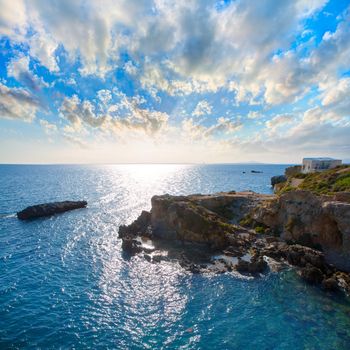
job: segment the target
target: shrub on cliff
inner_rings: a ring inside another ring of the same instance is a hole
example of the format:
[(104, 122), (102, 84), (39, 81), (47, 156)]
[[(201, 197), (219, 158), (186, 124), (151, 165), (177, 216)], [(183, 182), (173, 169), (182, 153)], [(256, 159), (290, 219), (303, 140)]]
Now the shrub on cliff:
[(350, 192), (350, 165), (343, 165), (332, 169), (321, 172), (312, 173), (308, 174), (300, 174), (294, 175), (294, 178), (303, 179), (302, 183), (295, 187), (291, 186), (291, 181), (287, 181), (285, 185), (278, 192), (278, 194), (282, 194), (289, 191), (298, 189), (310, 191), (317, 194), (330, 194), (338, 192)]

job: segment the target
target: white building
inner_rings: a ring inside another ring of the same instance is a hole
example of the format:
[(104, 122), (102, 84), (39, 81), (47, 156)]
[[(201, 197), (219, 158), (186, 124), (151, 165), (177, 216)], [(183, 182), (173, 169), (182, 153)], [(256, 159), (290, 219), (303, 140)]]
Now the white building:
[(303, 159), (302, 168), (302, 173), (310, 173), (334, 168), (342, 164), (342, 160), (341, 160), (325, 157), (324, 158), (320, 157), (321, 158), (305, 158)]

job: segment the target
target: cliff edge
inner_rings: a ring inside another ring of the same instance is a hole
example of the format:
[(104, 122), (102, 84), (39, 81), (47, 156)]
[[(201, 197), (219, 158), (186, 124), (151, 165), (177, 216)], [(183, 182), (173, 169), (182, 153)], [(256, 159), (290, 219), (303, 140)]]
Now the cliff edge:
[[(167, 195), (152, 197), (152, 208), (150, 212), (143, 211), (139, 218), (130, 225), (120, 227), (119, 234), (123, 241), (122, 248), (129, 254), (144, 254), (145, 258), (153, 263), (163, 260), (174, 260), (191, 272), (214, 272), (237, 271), (244, 274), (256, 275), (285, 264), (293, 265), (297, 267), (302, 278), (311, 283), (317, 283), (328, 289), (344, 288), (350, 291), (350, 276), (346, 271), (350, 271), (350, 193), (343, 192), (332, 195), (318, 195), (308, 191), (295, 190), (279, 195), (266, 195), (249, 192), (231, 192), (208, 195), (175, 196)], [(167, 254), (161, 251), (157, 242), (167, 242)], [(194, 259), (194, 247), (202, 253), (200, 259)], [(152, 247), (142, 244), (146, 241), (156, 242)], [(175, 246), (179, 254), (173, 253)]]

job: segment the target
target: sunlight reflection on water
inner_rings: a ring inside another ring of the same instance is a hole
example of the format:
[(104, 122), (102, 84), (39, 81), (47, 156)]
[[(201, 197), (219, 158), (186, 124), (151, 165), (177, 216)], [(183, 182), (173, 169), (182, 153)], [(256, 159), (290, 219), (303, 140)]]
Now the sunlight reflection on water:
[[(348, 301), (328, 296), (316, 289), (302, 284), (294, 273), (274, 274), (250, 280), (226, 274), (219, 276), (200, 276), (187, 274), (176, 264), (168, 263), (152, 264), (137, 256), (127, 259), (123, 256), (118, 231), (119, 224), (128, 224), (139, 215), (141, 210), (150, 209), (150, 198), (157, 193), (183, 194), (252, 189), (258, 192), (270, 193), (270, 177), (283, 172), (284, 166), (252, 165), (134, 165), (19, 167), (0, 167), (1, 177), (0, 192), (7, 195), (0, 198), (0, 279), (0, 348), (90, 348), (151, 349), (172, 348), (197, 349), (230, 348), (261, 349), (274, 348), (293, 349), (297, 348), (348, 349), (350, 338), (350, 307)], [(19, 222), (12, 214), (19, 208), (36, 203), (64, 199), (87, 199), (88, 208), (26, 223)], [(263, 174), (251, 174), (250, 169), (261, 170)]]

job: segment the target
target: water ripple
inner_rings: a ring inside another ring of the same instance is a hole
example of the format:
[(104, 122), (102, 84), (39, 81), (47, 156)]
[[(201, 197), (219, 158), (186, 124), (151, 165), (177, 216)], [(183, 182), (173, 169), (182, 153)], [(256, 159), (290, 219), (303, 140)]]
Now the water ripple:
[[(303, 349), (348, 349), (350, 342), (350, 301), (339, 296), (328, 296), (317, 289), (303, 284), (292, 270), (279, 274), (271, 274), (258, 279), (247, 279), (235, 274), (197, 276), (186, 273), (178, 265), (165, 262), (153, 265), (138, 256), (126, 260), (121, 251), (121, 243), (117, 236), (119, 224), (131, 223), (143, 209), (149, 209), (151, 195), (164, 193), (183, 194), (248, 189), (268, 193), (270, 176), (282, 173), (285, 166), (249, 165), (214, 165), (210, 166), (172, 165), (121, 165), (111, 166), (0, 166), (0, 214), (0, 348), (77, 348), (160, 349)], [(28, 205), (48, 201), (67, 199), (88, 199), (88, 208), (29, 222), (19, 222), (12, 214)], [(263, 174), (250, 174), (250, 169), (263, 170)]]

